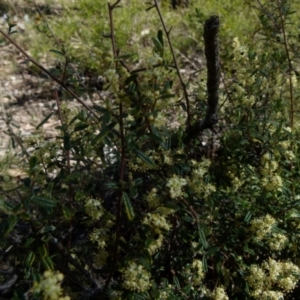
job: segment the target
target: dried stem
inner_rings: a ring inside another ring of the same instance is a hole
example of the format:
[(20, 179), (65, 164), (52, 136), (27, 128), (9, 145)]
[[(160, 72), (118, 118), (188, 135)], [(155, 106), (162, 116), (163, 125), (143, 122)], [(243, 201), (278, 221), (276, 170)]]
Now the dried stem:
[(204, 34), (205, 52), (207, 67), (207, 93), (208, 91), (207, 110), (206, 115), (203, 121), (199, 121), (192, 125), (191, 130), (187, 132), (184, 142), (187, 143), (193, 139), (202, 131), (208, 128), (213, 130), (213, 126), (218, 122), (218, 118), (217, 114), (219, 97), (218, 94), (219, 91), (220, 77), (219, 46), (218, 37), (219, 28), (220, 24), (218, 16), (212, 16), (205, 21), (204, 30)]

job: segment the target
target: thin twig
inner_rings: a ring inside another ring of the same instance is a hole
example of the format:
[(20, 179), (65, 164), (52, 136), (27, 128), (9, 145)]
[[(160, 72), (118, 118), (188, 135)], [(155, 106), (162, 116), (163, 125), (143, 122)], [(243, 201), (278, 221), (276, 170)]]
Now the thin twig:
[(288, 46), (287, 35), (286, 37), (285, 23), (283, 17), (282, 11), (279, 0), (276, 0), (279, 12), (281, 25), (282, 33), (283, 33), (284, 45), (289, 67), (288, 70), (290, 98), (290, 125), (291, 129), (293, 129), (294, 123), (294, 98), (293, 91), (292, 74), (292, 70), (293, 70), (292, 66), (292, 62), (291, 60), (289, 51)]
[(187, 90), (186, 85), (183, 80), (182, 76), (180, 72), (175, 53), (170, 37), (170, 33), (171, 29), (167, 31), (166, 25), (162, 16), (157, 0), (154, 0), (155, 6), (159, 16), (162, 25), (167, 38), (170, 49), (175, 66), (176, 71), (181, 84), (183, 89), (184, 97), (186, 102), (187, 118), (187, 132), (189, 132), (191, 124), (190, 104)]
[[(120, 236), (121, 216), (122, 196), (123, 191), (120, 190), (118, 197), (117, 207), (116, 224), (116, 233), (114, 249), (112, 266), (110, 272), (106, 281), (102, 292), (102, 296), (105, 297), (106, 292), (109, 285), (111, 281), (117, 265), (118, 253), (119, 244)], [(125, 141), (124, 130), (123, 117), (118, 118), (119, 123), (121, 146), (121, 160), (119, 172), (119, 178), (120, 182), (123, 182), (125, 172), (126, 156)], [(115, 58), (118, 56), (114, 34), (113, 11), (117, 6), (121, 0), (117, 0), (112, 6), (109, 2), (108, 4), (110, 24), (110, 31), (111, 29), (110, 35), (112, 44), (113, 54)], [(123, 105), (121, 100), (119, 106), (119, 115), (122, 116), (123, 112)], [(116, 60), (116, 70), (118, 65), (118, 60)]]

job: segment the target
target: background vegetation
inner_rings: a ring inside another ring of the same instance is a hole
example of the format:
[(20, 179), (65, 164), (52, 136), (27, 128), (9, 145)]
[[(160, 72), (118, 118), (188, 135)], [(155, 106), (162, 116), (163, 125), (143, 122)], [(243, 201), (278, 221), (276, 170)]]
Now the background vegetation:
[[(47, 62), (44, 71), (50, 80), (55, 77), (55, 105), (49, 107), (49, 114), (41, 119), (30, 136), (19, 136), (13, 127), (13, 115), (3, 115), (15, 150), (0, 160), (4, 170), (10, 162), (17, 162), (27, 175), (21, 180), (2, 180), (0, 192), (0, 236), (1, 274), (0, 294), (7, 299), (299, 299), (299, 257), (300, 199), (299, 180), (299, 34), (299, 5), (289, 1), (191, 1), (188, 6), (172, 9), (167, 2), (120, 1), (108, 3), (83, 0), (79, 1), (54, 1), (44, 6), (38, 3), (27, 6), (5, 4), (2, 9), (11, 15), (29, 16), (25, 33), (14, 33), (15, 25), (12, 18), (8, 18), (2, 43), (17, 41), (33, 57), (27, 56), (28, 68), (40, 75), (39, 62)], [(207, 72), (203, 41), (204, 23), (212, 15), (218, 15), (220, 20), (219, 48), (221, 71), (217, 124), (202, 131), (201, 123), (210, 107), (207, 101)], [(55, 139), (44, 139), (43, 126), (53, 118), (60, 120)], [(74, 100), (82, 104), (79, 108), (74, 105)], [(190, 128), (196, 129), (191, 139)]]

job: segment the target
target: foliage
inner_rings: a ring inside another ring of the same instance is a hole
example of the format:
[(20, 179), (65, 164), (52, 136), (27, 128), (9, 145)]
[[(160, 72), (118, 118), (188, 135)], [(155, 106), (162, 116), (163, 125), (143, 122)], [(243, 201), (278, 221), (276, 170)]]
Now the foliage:
[[(122, 23), (123, 9), (118, 7), (119, 1), (108, 5), (107, 15), (100, 1), (96, 3), (85, 0), (79, 3), (98, 14), (91, 20), (83, 17), (86, 10), (76, 10), (77, 1), (63, 19), (74, 36), (87, 26), (91, 35), (102, 31), (109, 33), (109, 37), (95, 43), (91, 49), (89, 42), (95, 40), (87, 34), (81, 35), (79, 40), (85, 39), (82, 53), (77, 52), (69, 41), (52, 51), (63, 59), (61, 66), (56, 73), (45, 70), (67, 91), (69, 81), (76, 87), (76, 66), (96, 67), (103, 79), (103, 92), (98, 91), (91, 107), (75, 95), (71, 95), (84, 105), (80, 109), (74, 108), (67, 94), (62, 94), (63, 101), (57, 95), (57, 104), (38, 126), (35, 135), (17, 140), (24, 153), (26, 177), (13, 188), (1, 190), (0, 218), (1, 279), (0, 292), (16, 299), (69, 299), (293, 299), (299, 295), (299, 232), (300, 225), (299, 148), (299, 95), (298, 80), (299, 38), (295, 34), (290, 1), (250, 2), (246, 8), (259, 18), (250, 40), (233, 36), (225, 30), (220, 36), (221, 48), (222, 75), (219, 96), (219, 123), (209, 129), (197, 132), (196, 138), (188, 140), (189, 129), (203, 119), (209, 105), (207, 101), (206, 69), (200, 69), (195, 82), (182, 80), (177, 63), (167, 17), (158, 18), (161, 12), (156, 0), (133, 12), (147, 15), (149, 20), (161, 20), (157, 32), (144, 38), (144, 47), (134, 47), (136, 34), (144, 28), (142, 23), (132, 27)], [(44, 140), (42, 132), (43, 125), (56, 114), (60, 121), (57, 138), (53, 140)], [(198, 29), (206, 19), (198, 7), (188, 20)], [(61, 41), (68, 37), (62, 30)], [(87, 49), (100, 53), (93, 56)], [(122, 25), (127, 35), (120, 34)], [(89, 92), (80, 88), (77, 93)], [(137, 2), (132, 0), (133, 9)]]

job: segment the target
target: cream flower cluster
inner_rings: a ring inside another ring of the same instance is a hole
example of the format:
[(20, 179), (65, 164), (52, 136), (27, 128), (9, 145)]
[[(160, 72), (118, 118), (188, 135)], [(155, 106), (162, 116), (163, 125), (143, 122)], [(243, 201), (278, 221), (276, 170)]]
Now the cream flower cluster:
[(251, 226), (250, 230), (254, 233), (254, 240), (259, 242), (265, 239), (265, 240), (268, 244), (271, 250), (276, 251), (283, 249), (286, 244), (288, 239), (287, 238), (284, 234), (271, 231), (276, 224), (276, 221), (272, 216), (268, 215), (265, 216), (260, 218), (253, 219), (251, 222)]
[(206, 198), (212, 193), (216, 191), (216, 187), (210, 183), (206, 183), (204, 179), (204, 175), (208, 172), (208, 169), (211, 164), (211, 162), (209, 159), (205, 159), (199, 162), (192, 160), (192, 164), (193, 170), (188, 182), (189, 187), (198, 195), (200, 196), (204, 196), (204, 198)]
[(127, 264), (128, 265), (126, 269), (122, 269), (121, 272), (123, 276), (123, 287), (126, 289), (139, 292), (143, 292), (147, 290), (151, 287), (150, 277), (151, 277), (150, 273), (141, 265), (139, 265), (132, 261)]
[(170, 226), (167, 221), (165, 217), (165, 216), (156, 213), (150, 214), (152, 213), (148, 213), (146, 217), (144, 218), (143, 223), (148, 225), (159, 231), (160, 229), (169, 231), (170, 230)]
[(261, 174), (264, 176), (262, 180), (262, 186), (268, 191), (272, 191), (281, 190), (283, 185), (282, 178), (276, 173), (277, 167), (278, 169), (278, 164), (275, 160), (270, 153), (267, 153), (262, 156), (261, 163), (262, 163)]
[(196, 285), (196, 286), (201, 284), (205, 276), (205, 274), (203, 270), (203, 266), (202, 261), (195, 259), (192, 263), (192, 268), (193, 280), (193, 284)]
[(152, 255), (156, 253), (162, 246), (163, 241), (164, 237), (161, 233), (158, 233), (158, 238), (154, 240), (148, 245), (147, 249), (150, 255)]
[(279, 262), (269, 257), (269, 260), (264, 262), (261, 266), (255, 265), (251, 265), (249, 269), (249, 274), (246, 279), (251, 289), (251, 294), (254, 298), (259, 299), (267, 300), (272, 299), (283, 299), (284, 295), (292, 291), (296, 286), (298, 282), (298, 278), (300, 274), (300, 270), (297, 266), (290, 262)]
[(41, 299), (46, 300), (70, 300), (69, 296), (62, 297), (63, 291), (60, 285), (64, 277), (63, 274), (59, 273), (53, 273), (52, 271), (48, 270), (44, 272), (42, 279), (40, 282), (34, 282), (33, 288), (32, 289), (33, 293), (37, 293), (41, 294), (43, 298)]
[(92, 219), (93, 220), (98, 220), (103, 216), (104, 212), (104, 208), (103, 208), (101, 200), (97, 199), (90, 198), (86, 201), (85, 206), (85, 210), (86, 214), (90, 216)]
[(173, 177), (168, 180), (167, 187), (171, 188), (170, 189), (170, 197), (174, 199), (175, 198), (180, 197), (182, 194), (182, 187), (186, 185), (187, 185), (187, 180), (183, 178), (179, 178), (177, 175), (173, 175)]
[(97, 243), (99, 249), (104, 249), (106, 246), (106, 242), (107, 238), (106, 234), (105, 229), (94, 229), (94, 230), (89, 236), (91, 241)]
[(157, 192), (157, 189), (156, 188), (152, 188), (152, 190), (147, 194), (146, 199), (148, 203), (148, 206), (151, 208), (156, 208), (159, 204), (159, 200)]
[(212, 291), (211, 298), (214, 300), (229, 300), (229, 299), (227, 295), (224, 287), (222, 286), (217, 287), (213, 292)]
[(284, 248), (284, 247), (287, 243), (288, 239), (287, 238), (284, 234), (278, 233), (272, 233), (271, 237), (268, 239), (268, 243), (271, 250), (276, 251), (278, 251)]
[(255, 238), (257, 241), (261, 241), (264, 238), (269, 234), (271, 233), (272, 227), (276, 224), (276, 220), (271, 216), (268, 213), (266, 216), (259, 218), (253, 219), (251, 222), (251, 226), (250, 230), (255, 233)]

